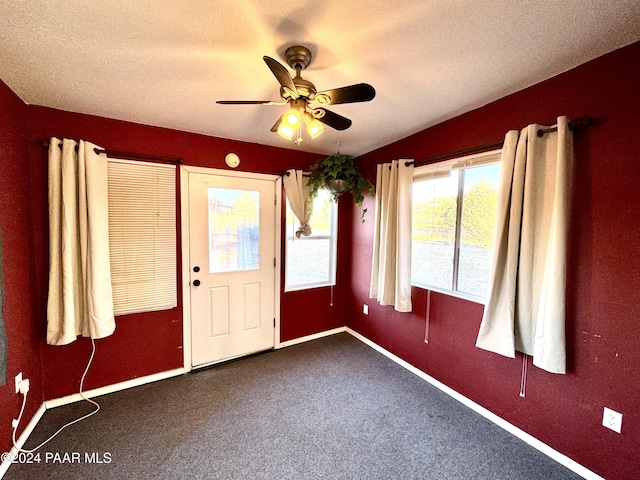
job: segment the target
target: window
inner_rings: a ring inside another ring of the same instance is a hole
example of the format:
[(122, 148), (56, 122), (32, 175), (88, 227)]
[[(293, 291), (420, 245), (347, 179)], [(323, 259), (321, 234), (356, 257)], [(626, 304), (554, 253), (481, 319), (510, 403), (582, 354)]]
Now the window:
[(473, 156), (416, 168), (414, 174), (413, 192), (412, 267), (412, 284), (433, 290), (448, 292), (470, 299), (484, 301), (488, 288), (497, 209), (499, 170), (499, 150)]
[(310, 221), (312, 232), (310, 236), (297, 238), (295, 232), (299, 226), (299, 222), (293, 213), (287, 199), (286, 218), (286, 250), (285, 291), (291, 291), (324, 286), (335, 285), (337, 225), (337, 210), (335, 202), (331, 201), (330, 192), (324, 189), (320, 189), (314, 201), (312, 214)]
[(208, 188), (209, 250), (209, 273), (217, 273), (259, 269), (260, 235), (259, 217), (260, 207), (260, 192), (220, 188)]
[(175, 166), (109, 159), (108, 170), (109, 234), (112, 282), (115, 314), (121, 314), (169, 309), (177, 306), (176, 227), (176, 199)]

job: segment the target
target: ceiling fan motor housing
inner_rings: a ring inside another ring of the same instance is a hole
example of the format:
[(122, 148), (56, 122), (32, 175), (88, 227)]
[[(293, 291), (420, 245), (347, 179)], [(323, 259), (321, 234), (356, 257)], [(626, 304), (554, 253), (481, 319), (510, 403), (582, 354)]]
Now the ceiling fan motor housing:
[[(292, 79), (297, 90), (298, 97), (303, 97), (312, 100), (316, 93), (316, 89), (314, 84), (298, 76), (297, 76)], [(290, 98), (291, 94), (285, 90), (281, 88), (281, 94), (285, 99)]]
[[(290, 67), (296, 70), (296, 76), (292, 78), (297, 91), (297, 97), (303, 97), (311, 100), (315, 97), (316, 91), (315, 85), (309, 81), (304, 79), (300, 75), (300, 71), (304, 69), (310, 64), (312, 57), (310, 50), (303, 46), (291, 46), (285, 52), (285, 59)], [(291, 92), (282, 87), (280, 93), (283, 98), (288, 100), (296, 97), (295, 93)]]
[(311, 53), (309, 49), (303, 46), (293, 46), (288, 48), (285, 52), (285, 59), (290, 67), (295, 70), (299, 69), (303, 70), (310, 64), (312, 57)]

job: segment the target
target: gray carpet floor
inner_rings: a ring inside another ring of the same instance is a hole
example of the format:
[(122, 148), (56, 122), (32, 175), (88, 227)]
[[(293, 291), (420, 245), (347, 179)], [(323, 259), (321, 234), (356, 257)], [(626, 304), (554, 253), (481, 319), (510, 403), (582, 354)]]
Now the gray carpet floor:
[[(581, 478), (562, 466), (346, 333), (220, 365), (209, 369), (96, 398), (102, 409), (91, 418), (69, 427), (40, 450), (40, 463), (12, 465), (5, 479), (453, 479), (508, 479), (545, 480)], [(36, 446), (66, 422), (91, 410), (91, 406), (81, 402), (47, 411), (24, 448)], [(88, 464), (85, 454), (94, 462)]]

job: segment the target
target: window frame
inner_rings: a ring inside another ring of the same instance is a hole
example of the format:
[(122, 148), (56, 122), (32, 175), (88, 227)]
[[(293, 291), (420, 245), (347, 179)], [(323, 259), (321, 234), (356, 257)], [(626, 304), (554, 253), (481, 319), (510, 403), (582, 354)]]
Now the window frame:
[(451, 289), (415, 282), (412, 275), (411, 285), (420, 288), (460, 298), (481, 304), (486, 304), (487, 298), (458, 290), (458, 285), (460, 265), (460, 254), (462, 217), (465, 173), (467, 169), (484, 165), (499, 164), (502, 148), (489, 151), (465, 156), (421, 166), (415, 167), (413, 182), (425, 180), (425, 177), (434, 176), (441, 172), (457, 170), (458, 178), (456, 202), (456, 215), (454, 240), (453, 265)]
[[(285, 245), (284, 272), (284, 287), (283, 289), (284, 293), (324, 287), (332, 287), (336, 285), (337, 262), (338, 211), (338, 206), (336, 200), (330, 199), (329, 204), (331, 209), (330, 234), (319, 235), (313, 232), (313, 215), (310, 221), (312, 231), (311, 235), (307, 237), (303, 236), (299, 238), (295, 237), (295, 232), (288, 232), (288, 213), (291, 212), (295, 219), (294, 224), (298, 221), (288, 205), (288, 198), (285, 198), (285, 216), (284, 220), (285, 230), (284, 241)], [(287, 276), (289, 256), (289, 239), (296, 241), (305, 241), (323, 239), (330, 239), (329, 256), (329, 272), (327, 281), (303, 283), (289, 285)], [(319, 190), (331, 196), (331, 192), (324, 188)]]

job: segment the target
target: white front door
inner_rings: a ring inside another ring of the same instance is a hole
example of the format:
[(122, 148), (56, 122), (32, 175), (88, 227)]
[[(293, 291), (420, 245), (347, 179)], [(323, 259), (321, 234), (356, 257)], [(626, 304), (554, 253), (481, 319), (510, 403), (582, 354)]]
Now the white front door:
[(189, 172), (188, 176), (189, 202), (188, 208), (189, 226), (189, 293), (191, 324), (191, 364), (195, 367), (273, 348), (275, 339), (276, 251), (276, 230), (277, 182), (271, 178), (256, 178)]

